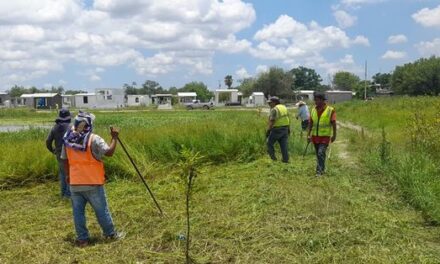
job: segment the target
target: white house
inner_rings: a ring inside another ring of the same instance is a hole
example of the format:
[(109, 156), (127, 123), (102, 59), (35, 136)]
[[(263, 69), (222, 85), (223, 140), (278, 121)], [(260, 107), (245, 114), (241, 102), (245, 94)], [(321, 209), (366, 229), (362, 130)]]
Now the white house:
[(126, 105), (129, 106), (147, 106), (151, 104), (151, 101), (149, 95), (126, 95)]
[(177, 95), (179, 104), (180, 103), (189, 103), (191, 102), (197, 98), (197, 94), (194, 92), (178, 92)]
[(172, 103), (172, 99), (173, 95), (171, 94), (156, 94), (151, 96), (152, 102), (154, 104), (158, 105), (167, 104), (171, 105)]
[(124, 100), (125, 94), (123, 89), (113, 88), (99, 88), (95, 90), (96, 98), (96, 108), (115, 108), (124, 107)]
[(75, 107), (75, 95), (62, 95), (62, 107), (67, 108)]
[(249, 101), (247, 105), (245, 106), (250, 107), (264, 106), (266, 103), (265, 97), (263, 92), (253, 92), (251, 96), (249, 96)]
[(316, 91), (310, 90), (302, 90), (295, 92), (296, 96), (296, 98), (298, 101), (301, 100), (306, 101), (304, 100), (309, 100), (313, 101), (314, 99), (314, 92)]
[(81, 108), (97, 108), (97, 97), (95, 93), (80, 93), (74, 95), (73, 104), (72, 106), (74, 107)]
[[(239, 103), (238, 96), (238, 90), (236, 89), (218, 89), (214, 91), (215, 97), (215, 105), (217, 106), (221, 105), (225, 105), (225, 103)], [(225, 98), (220, 98), (223, 94), (226, 94)]]

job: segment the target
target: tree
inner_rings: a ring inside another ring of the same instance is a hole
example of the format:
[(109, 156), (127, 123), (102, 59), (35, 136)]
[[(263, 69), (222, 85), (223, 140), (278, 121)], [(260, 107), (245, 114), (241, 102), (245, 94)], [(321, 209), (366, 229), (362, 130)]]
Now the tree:
[(295, 68), (294, 68), (288, 72), (292, 75), (293, 81), (292, 91), (293, 90), (318, 90), (322, 81), (322, 79), (320, 75), (313, 69), (308, 68), (300, 66), (301, 67)]
[(253, 78), (246, 78), (240, 81), (240, 85), (238, 88), (239, 91), (242, 92), (243, 96), (246, 97), (251, 95), (255, 90), (255, 86), (256, 80)]
[(53, 86), (51, 88), (51, 92), (54, 93), (63, 94), (64, 92), (64, 87), (60, 85), (60, 86), (57, 87)]
[(164, 91), (164, 90), (160, 85), (160, 84), (154, 81), (150, 80), (146, 80), (142, 86), (142, 90), (141, 88), (142, 94), (154, 95), (152, 94), (163, 93)]
[(233, 81), (233, 80), (231, 75), (226, 75), (228, 76), (225, 76), (224, 80), (225, 84), (228, 88), (229, 89), (231, 88)]
[(378, 85), (383, 89), (389, 89), (391, 85), (392, 74), (388, 73), (377, 73), (372, 77), (374, 85)]
[(197, 97), (202, 101), (206, 101), (210, 100), (213, 96), (213, 94), (203, 82), (192, 82), (185, 84), (185, 86), (180, 89), (179, 90), (179, 91), (184, 92), (193, 92), (197, 93)]
[(268, 72), (261, 73), (258, 77), (255, 83), (254, 87), (254, 91), (260, 91), (264, 93), (266, 97), (273, 96), (288, 97), (293, 95), (293, 92), (291, 88), (293, 83), (293, 79), (291, 73), (286, 73), (283, 69), (276, 67), (271, 67)]
[(413, 63), (409, 63), (402, 66), (397, 66), (393, 73), (391, 82), (393, 91), (397, 94), (420, 95), (440, 95), (440, 58), (434, 56), (429, 58), (423, 58), (418, 60)]
[(356, 75), (352, 73), (348, 72), (340, 71), (335, 74), (333, 78), (333, 85), (335, 89), (340, 90), (356, 90), (359, 85), (360, 81), (360, 78)]

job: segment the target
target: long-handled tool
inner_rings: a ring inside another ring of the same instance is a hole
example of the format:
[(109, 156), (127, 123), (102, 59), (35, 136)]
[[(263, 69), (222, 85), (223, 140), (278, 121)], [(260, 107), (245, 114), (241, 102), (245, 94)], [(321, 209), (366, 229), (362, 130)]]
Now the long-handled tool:
[(309, 140), (304, 151), (303, 155), (303, 159), (304, 159), (307, 152), (308, 148), (310, 144), (310, 142)]
[(160, 212), (161, 216), (163, 216), (163, 212), (161, 208), (158, 203), (153, 194), (139, 170), (131, 157), (127, 151), (120, 138), (118, 136), (117, 139), (127, 156), (134, 167), (138, 175), (141, 179), (143, 183), (148, 191), (154, 202), (156, 206)]

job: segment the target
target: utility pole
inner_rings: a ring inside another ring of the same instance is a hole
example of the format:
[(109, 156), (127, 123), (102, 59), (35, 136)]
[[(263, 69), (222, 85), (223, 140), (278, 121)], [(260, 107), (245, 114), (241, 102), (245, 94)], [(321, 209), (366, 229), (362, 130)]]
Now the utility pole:
[(365, 72), (364, 87), (364, 100), (367, 100), (367, 61), (365, 61)]

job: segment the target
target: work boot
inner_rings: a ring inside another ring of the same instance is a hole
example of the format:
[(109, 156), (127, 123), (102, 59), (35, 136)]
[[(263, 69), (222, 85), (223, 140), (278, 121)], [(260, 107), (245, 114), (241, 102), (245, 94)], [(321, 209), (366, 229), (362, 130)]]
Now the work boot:
[(87, 240), (75, 240), (75, 244), (76, 246), (81, 248), (85, 247), (89, 245), (89, 241)]
[(119, 231), (109, 236), (106, 236), (107, 239), (111, 240), (115, 240), (115, 241), (124, 239), (126, 235), (126, 233), (122, 231)]

